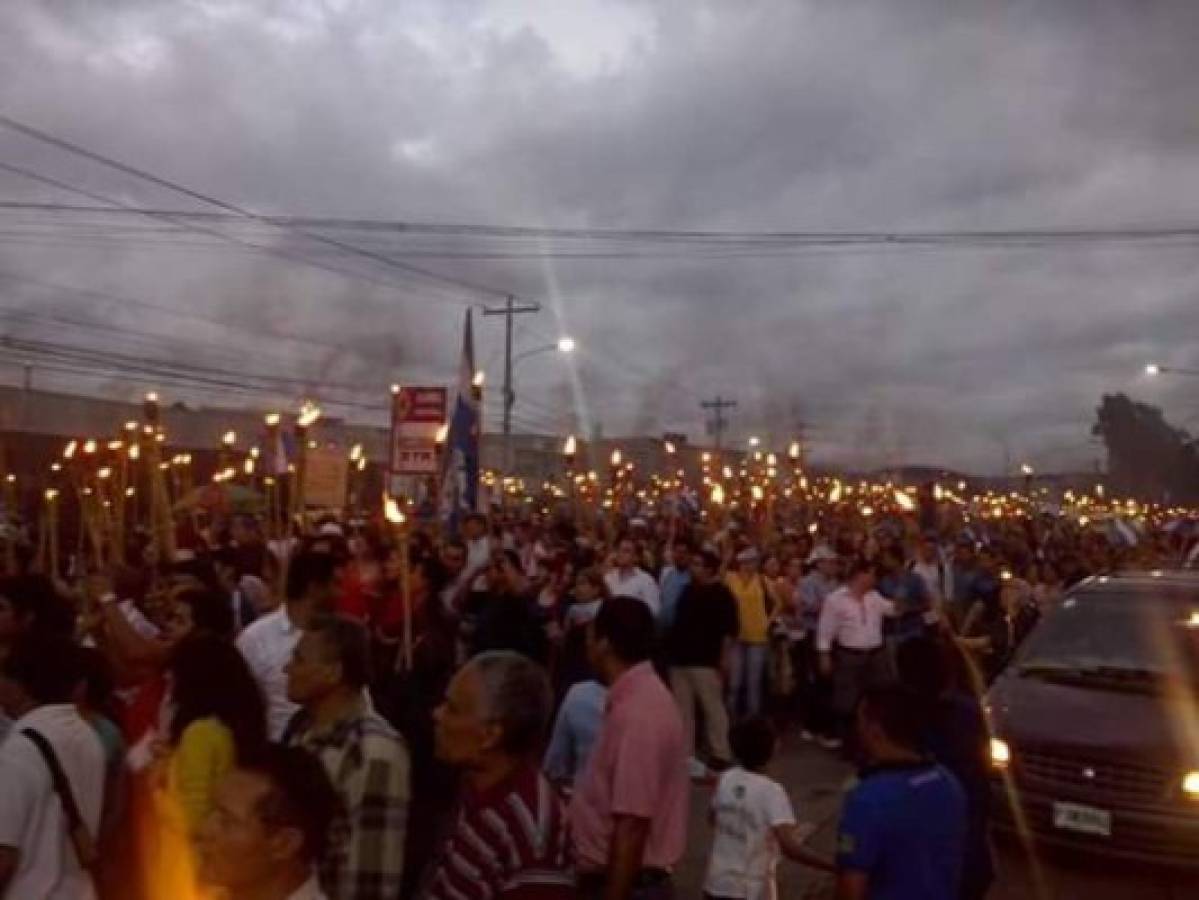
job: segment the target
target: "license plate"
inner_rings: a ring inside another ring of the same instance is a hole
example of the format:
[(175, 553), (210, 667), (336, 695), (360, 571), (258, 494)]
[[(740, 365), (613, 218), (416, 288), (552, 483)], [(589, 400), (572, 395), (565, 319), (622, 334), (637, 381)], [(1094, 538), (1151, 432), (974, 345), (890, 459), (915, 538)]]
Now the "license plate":
[(1070, 803), (1055, 802), (1053, 806), (1054, 825), (1056, 828), (1107, 837), (1111, 837), (1111, 812), (1088, 806)]

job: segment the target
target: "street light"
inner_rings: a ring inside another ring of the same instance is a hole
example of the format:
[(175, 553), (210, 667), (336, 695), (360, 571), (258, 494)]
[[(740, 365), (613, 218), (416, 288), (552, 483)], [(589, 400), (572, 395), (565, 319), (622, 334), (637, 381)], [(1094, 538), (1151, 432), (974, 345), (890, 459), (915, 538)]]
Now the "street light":
[(1199, 377), (1199, 370), (1195, 369), (1172, 367), (1163, 366), (1157, 363), (1151, 362), (1146, 365), (1144, 371), (1147, 376), (1154, 377), (1164, 374)]
[(578, 348), (574, 339), (568, 336), (563, 336), (553, 343), (539, 346), (515, 355), (512, 360), (513, 367), (520, 361), (536, 355), (551, 352), (558, 352), (568, 354), (573, 352)]
[(511, 416), (516, 397), (514, 387), (514, 371), (518, 362), (533, 356), (551, 352), (567, 354), (574, 352), (577, 346), (575, 340), (568, 336), (562, 336), (555, 343), (539, 346), (510, 357), (505, 367), (503, 395), (503, 422), (505, 470), (511, 470), (510, 450)]

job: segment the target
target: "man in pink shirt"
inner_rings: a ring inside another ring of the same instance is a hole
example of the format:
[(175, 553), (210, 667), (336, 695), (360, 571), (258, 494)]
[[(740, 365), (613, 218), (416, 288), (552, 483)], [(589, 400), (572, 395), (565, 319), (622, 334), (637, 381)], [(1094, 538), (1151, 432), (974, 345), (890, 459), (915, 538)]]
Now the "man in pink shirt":
[(690, 785), (687, 770), (687, 745), (677, 704), (650, 664), (655, 630), (653, 615), (642, 601), (627, 597), (616, 597), (604, 602), (588, 629), (588, 655), (595, 672), (610, 689), (603, 724), (595, 747), (578, 785), (569, 812), (579, 876), (580, 897), (590, 900), (661, 900), (672, 896), (671, 872), (685, 849)]

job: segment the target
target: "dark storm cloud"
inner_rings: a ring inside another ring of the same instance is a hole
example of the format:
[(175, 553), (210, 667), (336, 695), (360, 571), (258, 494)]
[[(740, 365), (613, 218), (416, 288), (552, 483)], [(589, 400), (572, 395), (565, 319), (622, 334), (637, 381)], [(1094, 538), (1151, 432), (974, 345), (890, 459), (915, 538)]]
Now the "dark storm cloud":
[[(1199, 123), (1194, 114), (1199, 10), (1190, 2), (694, 2), (392, 2), (385, 0), (207, 0), (107, 3), (15, 1), (0, 27), (0, 109), (111, 155), (257, 210), (344, 216), (537, 225), (753, 230), (1082, 227), (1199, 222)], [(520, 332), (527, 347), (567, 329), (590, 351), (576, 358), (587, 412), (573, 408), (560, 361), (545, 357), (520, 368), (523, 428), (602, 424), (608, 433), (661, 427), (703, 434), (698, 399), (718, 391), (738, 397), (737, 428), (784, 438), (803, 421), (819, 458), (863, 465), (907, 459), (986, 469), (1025, 455), (1050, 467), (1092, 464), (1087, 426), (1102, 392), (1128, 389), (1186, 418), (1182, 388), (1136, 379), (1146, 358), (1194, 366), (1199, 267), (1190, 248), (808, 251), (781, 258), (469, 260), (421, 258), (412, 262), (544, 301), (547, 310)], [(271, 244), (393, 283), (391, 288), (228, 249), (0, 245), (0, 265), (241, 324), (239, 335), (63, 297), (56, 309), (163, 333), (197, 360), (362, 384), (452, 375), (462, 303), (486, 298), (275, 237)], [(0, 161), (30, 166), (129, 203), (179, 207), (184, 200), (0, 133)], [(0, 196), (78, 200), (0, 174)], [(457, 253), (504, 246), (425, 239), (404, 246)], [(482, 359), (496, 359), (498, 321), (479, 322)], [(45, 295), (4, 291), (5, 309), (48, 303)], [(300, 336), (309, 343), (255, 341), (266, 330)]]

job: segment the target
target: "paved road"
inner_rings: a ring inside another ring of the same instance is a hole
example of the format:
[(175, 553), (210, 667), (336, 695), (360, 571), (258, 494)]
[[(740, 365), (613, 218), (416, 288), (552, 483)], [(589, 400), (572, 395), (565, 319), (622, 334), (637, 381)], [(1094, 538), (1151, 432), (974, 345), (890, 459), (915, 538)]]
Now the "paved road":
[[(998, 845), (999, 879), (987, 900), (1195, 900), (1199, 900), (1199, 879), (1114, 867), (1103, 860), (1085, 859), (1041, 858), (1037, 866), (1017, 846)], [(811, 842), (815, 850), (832, 857), (840, 801), (850, 770), (835, 756), (790, 736), (785, 739), (772, 773), (787, 786), (799, 818), (819, 826)], [(705, 817), (710, 789), (697, 786), (693, 795), (688, 850), (677, 877), (677, 896), (682, 900), (700, 899), (711, 833)], [(781, 868), (780, 900), (828, 900), (831, 896), (831, 879), (784, 861)]]

